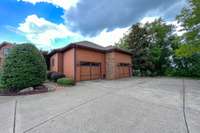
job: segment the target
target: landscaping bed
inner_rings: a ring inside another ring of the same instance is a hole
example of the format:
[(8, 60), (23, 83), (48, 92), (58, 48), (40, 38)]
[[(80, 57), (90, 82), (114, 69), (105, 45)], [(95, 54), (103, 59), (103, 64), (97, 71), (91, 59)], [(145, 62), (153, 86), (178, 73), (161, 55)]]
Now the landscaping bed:
[(14, 92), (4, 91), (0, 90), (0, 96), (11, 96), (26, 95), (30, 95), (44, 93), (52, 91), (55, 91), (53, 89), (49, 89), (46, 85), (40, 85), (42, 86), (31, 87), (24, 89), (18, 92)]

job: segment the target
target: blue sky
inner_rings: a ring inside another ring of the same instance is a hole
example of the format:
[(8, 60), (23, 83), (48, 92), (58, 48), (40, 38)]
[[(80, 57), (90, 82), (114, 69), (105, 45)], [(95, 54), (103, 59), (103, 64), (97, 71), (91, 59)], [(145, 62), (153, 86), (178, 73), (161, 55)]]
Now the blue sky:
[(26, 42), (30, 42), (35, 44), (38, 48), (45, 49), (51, 49), (61, 47), (66, 45), (71, 42), (85, 40), (93, 41), (103, 46), (112, 45), (120, 39), (128, 30), (131, 25), (137, 22), (145, 22), (154, 20), (156, 18), (162, 17), (168, 22), (175, 23), (175, 17), (180, 11), (185, 4), (185, 0), (138, 0), (91, 0), (0, 0), (0, 42), (6, 41), (19, 43)]

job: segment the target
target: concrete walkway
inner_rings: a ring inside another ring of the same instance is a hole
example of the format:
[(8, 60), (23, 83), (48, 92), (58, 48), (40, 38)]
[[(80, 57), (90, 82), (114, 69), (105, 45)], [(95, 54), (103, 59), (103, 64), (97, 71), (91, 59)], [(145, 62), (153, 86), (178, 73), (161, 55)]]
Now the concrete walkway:
[[(187, 80), (171, 78), (132, 78), (130, 79), (126, 79), (111, 81), (90, 81), (78, 83), (77, 86), (64, 88), (55, 92), (45, 93), (37, 95), (13, 97), (0, 97), (0, 133), (189, 133), (199, 133), (200, 129), (200, 80)], [(185, 105), (183, 102), (185, 99)], [(184, 95), (184, 90), (185, 92), (185, 98)]]

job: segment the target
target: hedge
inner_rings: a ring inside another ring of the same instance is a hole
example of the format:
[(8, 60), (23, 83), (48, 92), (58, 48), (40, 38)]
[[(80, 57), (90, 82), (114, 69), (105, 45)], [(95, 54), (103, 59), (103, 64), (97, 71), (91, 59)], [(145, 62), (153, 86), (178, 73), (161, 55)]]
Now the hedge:
[(1, 81), (3, 87), (10, 91), (17, 92), (23, 89), (28, 87), (32, 87), (40, 85), (46, 80), (46, 75), (47, 67), (44, 58), (35, 46), (31, 44), (19, 44), (21, 45), (16, 45), (10, 52), (6, 58), (4, 63), (3, 66), (3, 70), (2, 74)]
[(67, 78), (61, 78), (57, 80), (57, 83), (64, 86), (75, 85), (75, 81), (71, 79)]
[(47, 74), (47, 78), (52, 81), (56, 82), (58, 79), (66, 77), (63, 73), (57, 72), (48, 72)]

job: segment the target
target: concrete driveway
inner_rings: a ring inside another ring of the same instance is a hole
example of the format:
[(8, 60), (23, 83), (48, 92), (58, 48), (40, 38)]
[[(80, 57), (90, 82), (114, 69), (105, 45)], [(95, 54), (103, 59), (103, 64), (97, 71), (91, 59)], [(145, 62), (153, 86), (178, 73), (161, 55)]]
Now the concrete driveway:
[[(13, 97), (0, 97), (0, 133), (189, 133), (200, 133), (200, 80), (187, 80), (171, 78), (132, 78), (130, 79), (126, 79), (111, 81), (90, 81), (78, 83), (77, 86), (71, 87), (66, 87), (65, 89), (54, 92), (36, 95)], [(185, 90), (185, 98), (183, 96)], [(183, 104), (184, 99), (186, 104)]]

